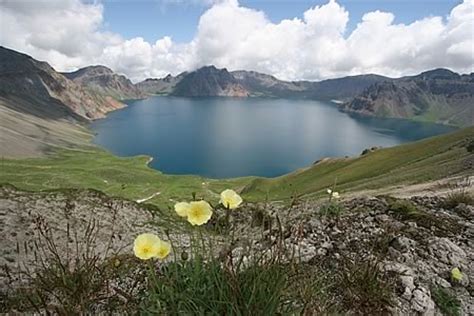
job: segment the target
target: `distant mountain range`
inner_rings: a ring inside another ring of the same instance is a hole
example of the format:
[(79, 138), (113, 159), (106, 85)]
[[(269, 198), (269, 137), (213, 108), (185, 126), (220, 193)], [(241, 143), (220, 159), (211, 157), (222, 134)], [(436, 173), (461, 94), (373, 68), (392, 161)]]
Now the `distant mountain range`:
[(212, 66), (206, 66), (191, 72), (185, 72), (175, 76), (169, 75), (160, 79), (150, 79), (134, 84), (127, 77), (115, 73), (104, 65), (86, 67), (70, 73), (58, 73), (46, 62), (38, 61), (24, 54), (0, 46), (0, 108), (2, 128), (7, 131), (2, 136), (3, 147), (19, 139), (14, 135), (23, 135), (23, 152), (29, 152), (40, 143), (48, 144), (55, 143), (52, 139), (61, 136), (52, 122), (61, 122), (63, 130), (78, 130), (72, 124), (104, 117), (109, 112), (126, 106), (118, 100), (146, 98), (151, 95), (169, 95), (185, 97), (254, 97), (299, 98), (326, 100), (337, 100), (339, 109), (345, 112), (372, 116), (415, 119), (461, 126), (474, 125), (474, 74), (460, 75), (445, 69), (438, 69), (426, 72), (419, 75), (394, 79), (372, 74), (346, 77), (315, 82), (307, 81), (282, 81), (272, 76), (252, 71), (230, 71)]
[(474, 124), (474, 73), (467, 75), (460, 75), (446, 69), (436, 69), (414, 76), (409, 76), (395, 79), (371, 74), (345, 77), (317, 82), (303, 81), (283, 81), (269, 75), (251, 71), (236, 71), (230, 72), (225, 69), (218, 69), (213, 66), (208, 66), (189, 73), (183, 73), (175, 77), (169, 75), (162, 79), (149, 79), (137, 84), (140, 88), (146, 85), (144, 92), (154, 94), (167, 94), (188, 97), (226, 96), (237, 97), (259, 97), (300, 98), (324, 100), (337, 100), (341, 111), (367, 116), (413, 119), (460, 126), (468, 126)]
[(289, 98), (305, 98), (325, 100), (337, 99), (348, 100), (356, 95), (372, 84), (383, 81), (390, 78), (376, 75), (362, 75), (326, 80), (318, 82), (304, 81), (282, 81), (273, 76), (252, 71), (236, 71), (230, 72), (226, 69), (219, 69), (214, 66), (206, 66), (191, 72), (182, 73), (175, 77), (169, 75), (161, 79), (147, 79), (136, 85), (143, 91), (150, 94), (167, 94), (186, 97), (203, 97), (218, 96), (241, 97), (266, 97)]
[(361, 93), (348, 102), (340, 105), (340, 110), (364, 115), (382, 117), (417, 119), (461, 126), (468, 126), (474, 124), (474, 73), (467, 75), (460, 75), (446, 69), (437, 69), (419, 74), (420, 75), (387, 80), (370, 85)]

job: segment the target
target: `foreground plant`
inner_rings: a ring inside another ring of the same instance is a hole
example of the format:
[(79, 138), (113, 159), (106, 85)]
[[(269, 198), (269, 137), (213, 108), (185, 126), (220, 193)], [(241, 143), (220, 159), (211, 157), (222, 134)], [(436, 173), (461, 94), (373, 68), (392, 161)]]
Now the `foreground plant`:
[(186, 218), (189, 223), (194, 226), (200, 226), (207, 223), (212, 216), (213, 212), (211, 205), (207, 202), (202, 200), (200, 201), (194, 201), (189, 203), (185, 202), (180, 202), (176, 203), (174, 208), (177, 214), (182, 217)]
[(133, 249), (136, 257), (143, 260), (148, 260), (154, 258), (165, 259), (169, 254), (171, 250), (171, 246), (168, 242), (163, 241), (156, 235), (149, 233), (145, 233), (138, 236), (135, 240)]
[[(86, 315), (96, 313), (99, 307), (103, 313), (127, 313), (123, 299), (125, 295), (128, 299), (127, 305), (131, 309), (135, 303), (134, 298), (127, 294), (136, 290), (135, 285), (129, 286), (120, 298), (110, 285), (110, 281), (120, 277), (121, 265), (128, 262), (125, 257), (122, 264), (122, 257), (112, 249), (113, 231), (103, 230), (103, 226), (93, 219), (82, 225), (73, 226), (67, 223), (64, 230), (54, 230), (39, 216), (35, 221), (34, 237), (23, 245), (16, 246), (18, 254), (22, 253), (26, 259), (30, 254), (34, 254), (34, 261), (25, 261), (15, 272), (7, 271), (10, 279), (6, 300), (2, 302), (2, 312), (11, 310), (15, 314), (20, 313), (44, 315)], [(104, 245), (98, 241), (101, 234), (110, 234), (109, 243)]]
[(243, 201), (243, 200), (235, 191), (228, 189), (223, 191), (220, 195), (220, 203), (226, 208), (231, 209), (235, 209), (239, 207)]
[[(210, 221), (213, 216), (224, 218), (228, 221), (232, 211), (236, 209), (243, 203), (243, 199), (233, 190), (224, 190), (220, 195), (219, 205), (223, 206), (214, 208), (205, 200), (196, 201), (195, 195), (192, 202), (179, 202), (174, 205), (174, 209), (177, 214), (191, 224), (189, 235), (190, 245), (189, 254), (184, 250), (180, 260), (177, 259), (161, 267), (159, 273), (155, 272), (155, 268), (150, 265), (151, 271), (149, 288), (142, 306), (143, 314), (201, 315), (205, 314), (222, 315), (273, 315), (282, 310), (283, 292), (287, 286), (288, 273), (287, 268), (281, 261), (281, 251), (275, 251), (265, 255), (247, 249), (235, 259), (232, 251), (235, 246), (234, 234), (226, 230), (225, 238), (219, 245), (213, 244), (212, 238), (205, 238), (202, 226)], [(143, 237), (138, 237), (140, 251), (136, 255), (145, 259), (152, 258), (160, 244), (159, 238), (145, 233)], [(243, 263), (244, 256), (250, 260)], [(213, 252), (216, 247), (221, 252)], [(225, 213), (220, 213), (223, 208)]]
[(333, 190), (335, 189), (328, 188), (326, 192), (327, 192), (328, 196), (328, 200), (326, 204), (325, 202), (320, 208), (320, 213), (325, 216), (339, 216), (341, 212), (342, 214), (343, 208), (343, 206), (339, 203), (337, 201), (340, 197), (339, 192), (335, 191)]

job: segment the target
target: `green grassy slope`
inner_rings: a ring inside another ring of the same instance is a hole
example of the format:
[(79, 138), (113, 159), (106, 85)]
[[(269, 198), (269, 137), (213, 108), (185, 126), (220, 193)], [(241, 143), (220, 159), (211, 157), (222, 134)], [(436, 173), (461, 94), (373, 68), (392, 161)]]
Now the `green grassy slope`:
[(66, 188), (90, 188), (102, 191), (110, 195), (123, 197), (134, 200), (146, 198), (158, 192), (161, 193), (147, 202), (160, 206), (171, 206), (177, 200), (190, 198), (192, 192), (213, 202), (217, 202), (219, 192), (226, 188), (242, 189), (245, 200), (261, 201), (267, 198), (271, 200), (289, 200), (293, 194), (313, 196), (321, 194), (337, 180), (339, 190), (343, 192), (378, 188), (398, 184), (418, 183), (442, 178), (447, 176), (473, 172), (472, 165), (466, 167), (465, 160), (474, 155), (465, 149), (468, 139), (474, 139), (474, 126), (453, 133), (391, 148), (382, 149), (360, 157), (327, 159), (317, 164), (277, 178), (268, 179), (252, 177), (223, 180), (212, 180), (197, 176), (185, 176), (167, 175), (147, 167), (149, 157), (143, 156), (120, 158), (100, 149), (82, 150), (61, 150), (46, 158), (18, 159), (1, 159), (0, 183), (9, 183), (26, 190), (46, 190)]
[(19, 188), (33, 191), (69, 188), (90, 188), (98, 190), (113, 196), (119, 196), (133, 200), (144, 199), (158, 192), (161, 193), (147, 202), (162, 206), (175, 204), (169, 200), (184, 199), (191, 199), (191, 192), (196, 192), (198, 197), (202, 197), (218, 202), (218, 193), (225, 188), (229, 187), (238, 188), (250, 181), (245, 179), (217, 180), (206, 179), (198, 176), (184, 176), (166, 175), (147, 166), (148, 156), (139, 156), (128, 158), (119, 158), (103, 150), (94, 149), (92, 150), (62, 150), (47, 158), (15, 159), (3, 159), (0, 163), (0, 183), (9, 183)]
[(337, 179), (338, 190), (345, 191), (353, 191), (365, 189), (375, 189), (392, 185), (419, 183), (443, 178), (451, 175), (468, 174), (473, 174), (473, 167), (466, 164), (466, 160), (474, 155), (465, 148), (468, 139), (474, 139), (474, 127), (469, 127), (453, 133), (399, 146), (379, 150), (360, 157), (343, 159), (328, 159), (314, 165), (277, 178), (269, 179), (254, 179), (244, 190), (250, 199), (266, 195), (272, 200), (289, 198), (293, 195), (313, 195), (324, 194), (325, 189), (332, 186)]

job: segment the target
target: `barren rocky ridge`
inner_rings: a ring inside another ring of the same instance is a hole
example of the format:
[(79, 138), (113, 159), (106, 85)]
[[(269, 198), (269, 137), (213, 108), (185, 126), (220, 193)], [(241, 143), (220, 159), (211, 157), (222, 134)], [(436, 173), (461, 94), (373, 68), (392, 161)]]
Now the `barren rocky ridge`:
[[(337, 269), (346, 262), (352, 262), (358, 265), (374, 262), (392, 286), (393, 301), (391, 306), (387, 306), (387, 312), (396, 315), (442, 315), (434, 291), (447, 291), (459, 299), (461, 315), (470, 315), (474, 313), (474, 221), (474, 206), (461, 203), (454, 207), (445, 207), (446, 197), (435, 196), (414, 196), (408, 199), (397, 199), (387, 196), (352, 198), (340, 202), (344, 210), (337, 218), (321, 214), (321, 206), (325, 201), (297, 201), (291, 206), (276, 204), (247, 204), (235, 213), (234, 223), (242, 233), (232, 251), (237, 258), (249, 241), (255, 248), (265, 251), (275, 246), (272, 241), (283, 233), (286, 246), (298, 253), (302, 264), (326, 274), (328, 266)], [(68, 222), (81, 235), (92, 217), (101, 227), (97, 245), (103, 247), (111, 242), (111, 253), (131, 254), (131, 246), (134, 236), (144, 231), (154, 231), (164, 235), (162, 229), (149, 224), (153, 217), (148, 207), (132, 202), (108, 197), (96, 191), (72, 190), (35, 193), (20, 191), (10, 186), (3, 186), (0, 191), (0, 219), (3, 238), (1, 242), (2, 253), (0, 259), (1, 265), (13, 271), (19, 263), (26, 264), (32, 260), (32, 253), (26, 253), (22, 248), (32, 247), (35, 230), (39, 218), (53, 228), (58, 238), (58, 244), (67, 246), (66, 229)], [(283, 228), (278, 230), (275, 225), (266, 226), (262, 236), (259, 226), (255, 221), (264, 218), (274, 222), (278, 216)], [(459, 268), (464, 276), (460, 282), (451, 278), (452, 268)], [(171, 238), (186, 240), (177, 229)], [(0, 279), (5, 291), (7, 279), (4, 273)], [(68, 247), (61, 249), (66, 256)], [(112, 228), (114, 239), (110, 240)], [(100, 252), (104, 249), (95, 249)]]

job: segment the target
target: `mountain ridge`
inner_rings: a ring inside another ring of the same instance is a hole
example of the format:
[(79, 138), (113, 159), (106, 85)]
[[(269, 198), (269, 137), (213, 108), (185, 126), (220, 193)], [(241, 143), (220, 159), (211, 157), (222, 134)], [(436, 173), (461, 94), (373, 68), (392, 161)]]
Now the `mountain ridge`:
[(92, 91), (100, 93), (104, 95), (110, 96), (118, 100), (133, 99), (138, 99), (145, 98), (147, 95), (136, 86), (125, 76), (117, 74), (109, 68), (101, 65), (94, 65), (81, 68), (73, 72), (66, 73), (62, 73), (65, 77)]
[(11, 156), (31, 157), (45, 154), (53, 148), (71, 148), (80, 145), (87, 146), (91, 136), (90, 132), (82, 125), (88, 121), (105, 117), (106, 113), (122, 108), (124, 104), (109, 96), (88, 90), (57, 72), (47, 63), (36, 60), (29, 56), (0, 46), (0, 114), (2, 132), (0, 134), (0, 155), (7, 157)]
[[(379, 81), (390, 80), (391, 78), (373, 74), (357, 75), (319, 81), (286, 81), (278, 79), (274, 76), (254, 71), (241, 70), (229, 71), (225, 68), (220, 69), (211, 64), (190, 72), (183, 72), (176, 76), (169, 74), (163, 78), (148, 78), (135, 84), (144, 92), (150, 94), (168, 94), (177, 96), (198, 97), (221, 96), (295, 98), (306, 98), (326, 100), (337, 99), (348, 99), (360, 92), (369, 85)], [(185, 84), (180, 82), (187, 77)], [(224, 87), (233, 87), (227, 91)], [(206, 74), (211, 76), (206, 79)]]
[(369, 116), (396, 118), (405, 118), (437, 122), (450, 125), (467, 126), (474, 124), (474, 74), (458, 74), (447, 69), (434, 69), (414, 76), (410, 76), (377, 83), (368, 87), (361, 93), (348, 102), (339, 105), (339, 109), (345, 112)]
[(226, 68), (218, 69), (212, 65), (199, 68), (195, 71), (189, 73), (182, 78), (175, 86), (171, 94), (177, 96), (195, 97), (218, 96), (243, 97), (248, 97), (250, 94), (234, 77)]
[(39, 100), (60, 106), (64, 106), (79, 116), (86, 120), (103, 118), (107, 112), (123, 107), (123, 104), (107, 96), (84, 89), (80, 84), (75, 83), (56, 71), (47, 63), (36, 60), (29, 56), (0, 46), (0, 95), (6, 98), (13, 96), (23, 99), (34, 100)]

